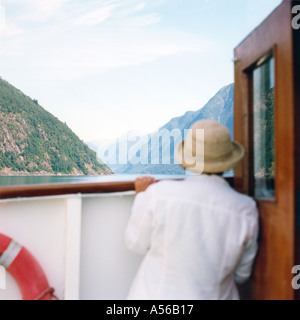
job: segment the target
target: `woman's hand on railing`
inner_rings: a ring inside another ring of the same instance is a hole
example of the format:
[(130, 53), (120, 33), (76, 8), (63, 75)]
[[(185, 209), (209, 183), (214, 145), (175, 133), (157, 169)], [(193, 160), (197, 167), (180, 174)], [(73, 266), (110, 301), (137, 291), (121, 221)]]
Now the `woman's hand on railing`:
[(140, 177), (136, 179), (134, 184), (135, 188), (137, 194), (141, 192), (143, 192), (152, 184), (157, 182), (155, 178), (151, 177)]

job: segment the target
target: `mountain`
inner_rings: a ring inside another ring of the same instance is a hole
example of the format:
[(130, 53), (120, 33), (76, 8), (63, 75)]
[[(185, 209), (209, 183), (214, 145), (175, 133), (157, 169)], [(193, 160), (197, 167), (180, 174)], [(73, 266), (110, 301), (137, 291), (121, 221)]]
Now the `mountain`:
[(0, 175), (13, 174), (44, 174), (97, 175), (113, 174), (110, 168), (99, 160), (94, 152), (73, 133), (70, 128), (40, 106), (37, 100), (33, 100), (11, 85), (6, 81), (0, 78)]
[(104, 163), (108, 164), (112, 171), (118, 173), (126, 173), (125, 166), (126, 168), (128, 164), (128, 160), (131, 156), (132, 150), (139, 152), (139, 147), (146, 144), (149, 140), (149, 135), (141, 135), (135, 132), (128, 132), (128, 133), (119, 137), (115, 140), (109, 141), (95, 140), (87, 142), (87, 145), (93, 150), (97, 152), (97, 155), (103, 159)]
[(183, 116), (175, 118), (162, 127), (171, 130), (175, 128), (183, 129), (187, 129), (195, 122), (202, 119), (209, 119), (214, 120), (223, 124), (228, 127), (233, 136), (233, 116), (234, 84), (229, 85), (224, 87), (218, 91), (214, 97), (210, 99), (208, 103), (202, 108), (195, 112), (191, 111), (187, 112)]
[[(118, 139), (110, 143), (103, 144), (96, 141), (90, 142), (89, 146), (98, 153), (99, 156), (117, 173), (148, 174), (184, 174), (184, 169), (175, 162), (174, 155), (175, 146), (184, 138), (184, 130), (190, 128), (192, 124), (201, 119), (209, 119), (217, 121), (227, 126), (233, 138), (233, 113), (234, 85), (231, 84), (219, 90), (213, 98), (209, 100), (205, 106), (197, 111), (188, 111), (182, 116), (174, 118), (155, 132), (146, 136), (139, 137), (132, 135)], [(124, 149), (127, 153), (127, 161), (124, 161)], [(122, 147), (122, 152), (119, 151)], [(119, 158), (122, 154), (122, 159)]]

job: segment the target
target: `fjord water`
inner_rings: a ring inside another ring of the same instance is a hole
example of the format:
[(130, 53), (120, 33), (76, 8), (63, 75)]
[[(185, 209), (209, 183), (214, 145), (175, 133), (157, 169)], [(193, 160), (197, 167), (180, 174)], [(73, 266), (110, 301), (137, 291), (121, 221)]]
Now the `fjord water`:
[[(22, 185), (50, 184), (55, 184), (78, 183), (95, 183), (106, 182), (129, 181), (134, 181), (137, 177), (144, 176), (150, 176), (154, 177), (158, 180), (171, 179), (182, 179), (188, 176), (193, 175), (193, 173), (187, 171), (185, 175), (167, 175), (159, 174), (161, 175), (153, 174), (120, 174), (101, 176), (0, 176), (0, 187)], [(233, 177), (233, 169), (224, 174), (224, 177)]]

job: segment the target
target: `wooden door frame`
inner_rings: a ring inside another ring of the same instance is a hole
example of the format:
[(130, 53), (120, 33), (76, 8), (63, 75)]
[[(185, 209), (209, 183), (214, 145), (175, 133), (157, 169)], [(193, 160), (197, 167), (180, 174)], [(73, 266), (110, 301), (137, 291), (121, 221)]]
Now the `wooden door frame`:
[(275, 191), (276, 197), (274, 201), (258, 200), (261, 228), (260, 247), (255, 266), (252, 284), (252, 299), (294, 299), (294, 291), (291, 285), (292, 276), (291, 271), (294, 261), (294, 241), (295, 197), (294, 193), (295, 187), (294, 128), (294, 91), (293, 30), (291, 26), (291, 1), (285, 1), (280, 5), (234, 50), (235, 56), (235, 94), (234, 98), (235, 112), (235, 140), (243, 144), (246, 150), (246, 156), (242, 164), (235, 172), (235, 188), (240, 192), (251, 195), (253, 189), (252, 178), (253, 174), (252, 135), (251, 129), (252, 117), (252, 91), (252, 81), (249, 71), (264, 55), (272, 50), (275, 60), (275, 154), (276, 168)]

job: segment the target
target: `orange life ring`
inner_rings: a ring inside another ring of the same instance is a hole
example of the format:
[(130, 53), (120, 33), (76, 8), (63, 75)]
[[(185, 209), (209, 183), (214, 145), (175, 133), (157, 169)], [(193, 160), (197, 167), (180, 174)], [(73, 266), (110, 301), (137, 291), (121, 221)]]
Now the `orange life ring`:
[(0, 265), (4, 266), (9, 273), (10, 273), (17, 283), (21, 292), (23, 300), (52, 300), (54, 290), (49, 287), (48, 281), (43, 270), (37, 261), (27, 249), (16, 242), (12, 239), (0, 233)]

